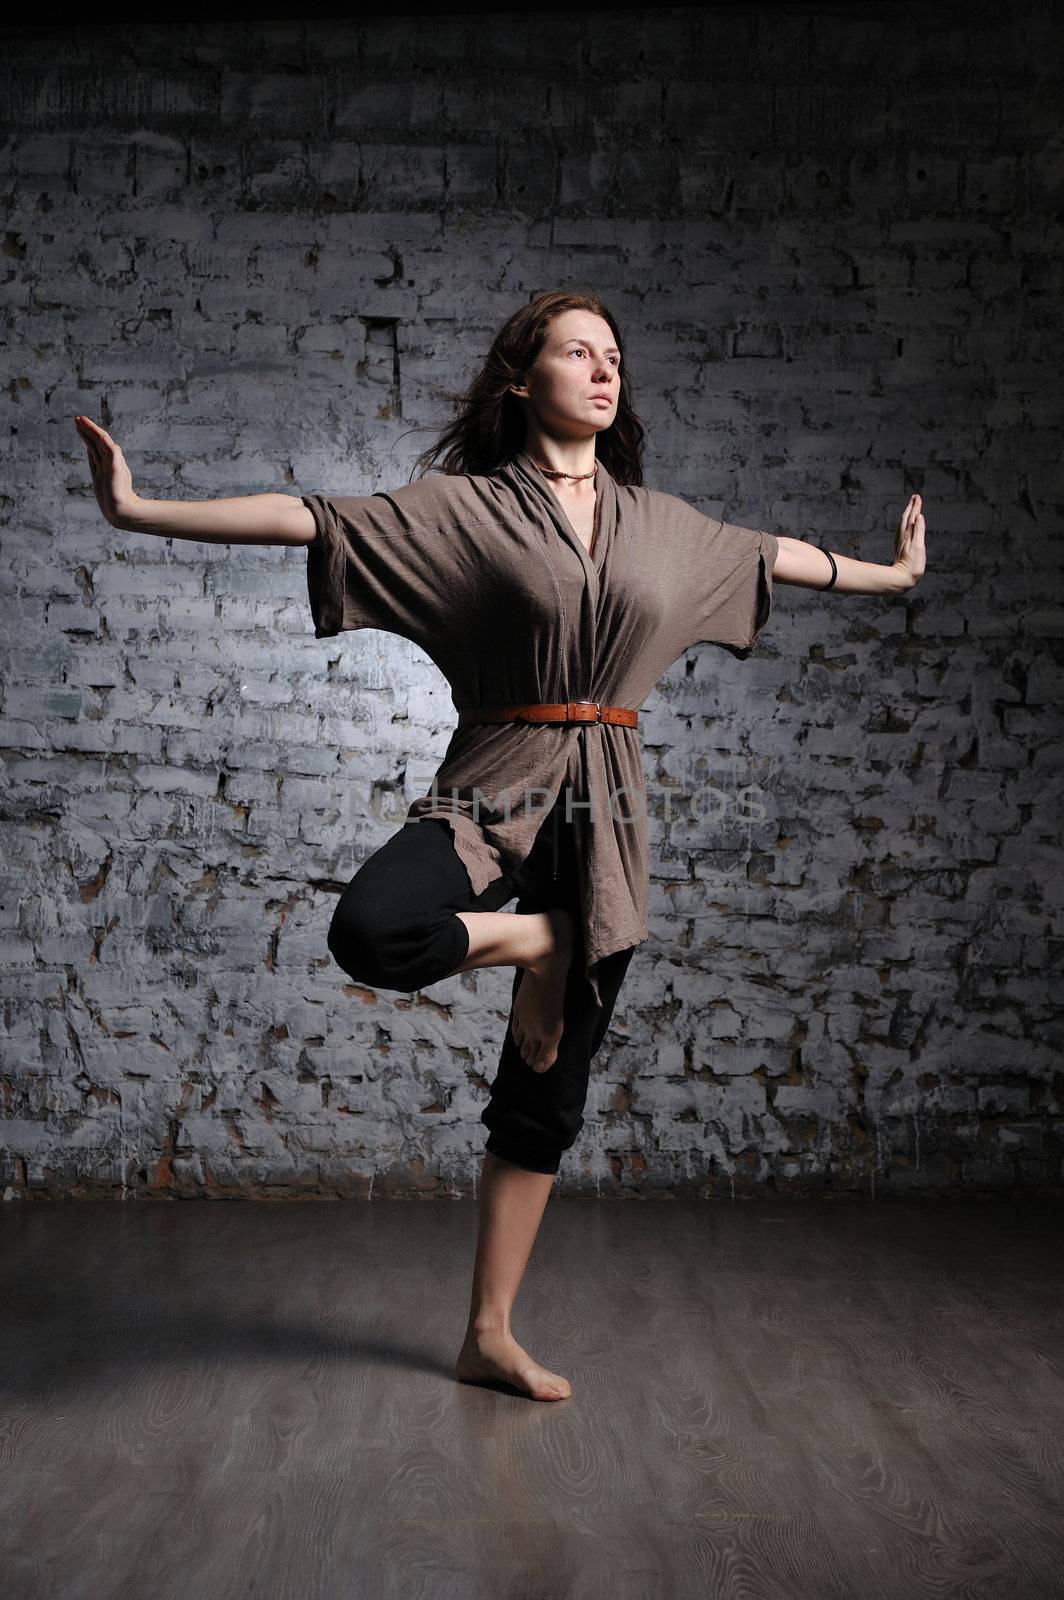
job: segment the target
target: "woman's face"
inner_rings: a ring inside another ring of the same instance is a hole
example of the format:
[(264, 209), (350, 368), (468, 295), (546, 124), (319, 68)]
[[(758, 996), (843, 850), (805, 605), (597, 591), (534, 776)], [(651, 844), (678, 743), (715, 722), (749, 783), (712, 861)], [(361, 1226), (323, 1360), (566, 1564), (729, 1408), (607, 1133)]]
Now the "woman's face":
[(567, 310), (551, 320), (544, 343), (524, 385), (511, 385), (512, 392), (525, 398), (537, 414), (541, 430), (556, 437), (570, 439), (590, 437), (608, 428), (616, 418), (620, 382), (619, 371), (621, 357), (609, 324), (602, 317), (585, 310)]

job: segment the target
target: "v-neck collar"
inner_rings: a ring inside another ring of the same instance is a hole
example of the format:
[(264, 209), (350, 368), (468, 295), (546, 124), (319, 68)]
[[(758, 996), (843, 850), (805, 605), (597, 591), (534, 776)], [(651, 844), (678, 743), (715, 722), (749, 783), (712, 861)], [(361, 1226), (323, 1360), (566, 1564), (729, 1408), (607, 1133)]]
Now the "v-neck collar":
[(527, 450), (521, 449), (514, 459), (532, 479), (549, 505), (554, 521), (567, 540), (574, 548), (593, 577), (596, 588), (601, 574), (607, 542), (604, 513), (604, 502), (607, 494), (606, 481), (609, 475), (601, 461), (596, 461), (595, 502), (593, 514), (591, 552), (579, 537), (549, 480)]

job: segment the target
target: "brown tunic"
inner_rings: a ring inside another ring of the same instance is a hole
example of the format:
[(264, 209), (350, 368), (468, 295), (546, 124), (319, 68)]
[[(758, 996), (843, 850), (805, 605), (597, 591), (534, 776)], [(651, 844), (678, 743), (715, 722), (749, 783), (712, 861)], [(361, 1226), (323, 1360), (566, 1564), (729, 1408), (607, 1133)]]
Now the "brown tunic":
[[(487, 475), (432, 474), (398, 489), (351, 497), (302, 496), (318, 527), (308, 551), (307, 582), (316, 638), (365, 627), (408, 637), (427, 654), (449, 682), (456, 710), (493, 704), (587, 700), (639, 709), (671, 663), (697, 642), (713, 643), (744, 660), (770, 614), (777, 537), (708, 517), (671, 493), (618, 484), (599, 461), (591, 554), (574, 530), (547, 477), (524, 450), (506, 465)], [(596, 965), (606, 954), (646, 941), (649, 876), (646, 795), (639, 730), (606, 723), (552, 724), (467, 724), (455, 730), (429, 793), (411, 803), (407, 818), (439, 817), (448, 824), (475, 895), (524, 860), (551, 805), (568, 782), (580, 872), (587, 975), (598, 997)]]

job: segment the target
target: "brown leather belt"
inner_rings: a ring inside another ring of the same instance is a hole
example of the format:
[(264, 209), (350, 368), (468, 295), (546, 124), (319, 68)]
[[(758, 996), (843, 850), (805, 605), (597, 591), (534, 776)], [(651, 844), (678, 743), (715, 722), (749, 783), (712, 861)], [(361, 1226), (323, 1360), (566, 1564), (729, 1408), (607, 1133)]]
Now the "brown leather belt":
[(597, 702), (576, 701), (560, 703), (534, 703), (467, 708), (459, 712), (459, 723), (517, 721), (556, 723), (572, 722), (581, 723), (610, 723), (633, 727), (638, 727), (638, 710), (606, 705)]

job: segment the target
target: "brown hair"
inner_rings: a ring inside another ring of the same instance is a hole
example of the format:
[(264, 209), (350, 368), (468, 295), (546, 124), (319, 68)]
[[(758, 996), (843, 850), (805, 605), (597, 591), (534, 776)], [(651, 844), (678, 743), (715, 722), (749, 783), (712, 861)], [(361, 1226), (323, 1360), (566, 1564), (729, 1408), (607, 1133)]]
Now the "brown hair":
[(464, 392), (446, 394), (459, 413), (432, 445), (416, 459), (415, 474), (422, 478), (443, 454), (439, 470), (449, 474), (489, 474), (510, 461), (524, 447), (526, 430), (521, 400), (509, 392), (509, 384), (521, 382), (541, 351), (552, 319), (568, 310), (588, 310), (608, 322), (621, 355), (618, 403), (613, 423), (596, 437), (596, 457), (619, 484), (641, 485), (644, 429), (632, 406), (629, 374), (623, 359), (623, 341), (615, 320), (597, 293), (548, 291), (513, 313), (496, 335), (479, 373)]

